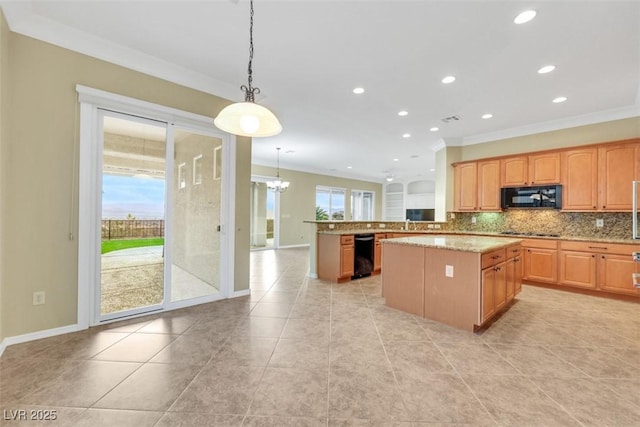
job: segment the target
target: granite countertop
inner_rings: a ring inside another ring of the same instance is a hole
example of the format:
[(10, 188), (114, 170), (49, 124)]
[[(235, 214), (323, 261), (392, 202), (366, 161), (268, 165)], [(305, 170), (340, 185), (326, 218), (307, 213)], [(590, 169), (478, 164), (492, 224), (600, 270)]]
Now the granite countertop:
[(449, 235), (482, 236), (507, 238), (528, 239), (563, 240), (576, 241), (611, 243), (632, 244), (636, 244), (640, 245), (640, 241), (631, 239), (600, 238), (592, 237), (562, 236), (537, 236), (529, 234), (510, 234), (506, 235), (498, 232), (458, 231), (438, 229), (420, 230), (373, 229), (352, 229), (348, 230), (330, 230), (318, 231), (318, 234), (324, 234), (339, 235), (389, 233), (400, 234), (404, 233), (411, 234), (440, 235), (444, 234)]
[(522, 242), (522, 239), (510, 237), (469, 236), (451, 235), (427, 235), (423, 236), (403, 237), (398, 238), (381, 240), (385, 244), (393, 244), (435, 248), (459, 251), (484, 253)]

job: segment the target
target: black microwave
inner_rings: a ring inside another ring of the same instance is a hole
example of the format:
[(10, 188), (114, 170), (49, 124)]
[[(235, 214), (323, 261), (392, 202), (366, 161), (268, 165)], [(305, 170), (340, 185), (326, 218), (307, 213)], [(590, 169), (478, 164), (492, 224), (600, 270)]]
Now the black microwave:
[(501, 189), (501, 209), (518, 208), (544, 208), (561, 209), (562, 201), (562, 185), (552, 185), (550, 186), (516, 187), (506, 187)]

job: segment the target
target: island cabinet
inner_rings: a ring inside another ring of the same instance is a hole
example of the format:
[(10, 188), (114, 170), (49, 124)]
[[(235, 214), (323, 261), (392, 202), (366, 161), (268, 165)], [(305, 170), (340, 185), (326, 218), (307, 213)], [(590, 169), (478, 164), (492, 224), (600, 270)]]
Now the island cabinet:
[(522, 270), (523, 266), (522, 259), (522, 249), (521, 245), (517, 245), (507, 248), (506, 251), (507, 260), (505, 265), (506, 271), (507, 302), (509, 301), (521, 292), (522, 284)]
[(354, 273), (354, 258), (355, 254), (354, 243), (354, 235), (324, 234), (318, 234), (317, 239), (317, 264), (318, 278), (335, 282), (342, 282), (350, 280)]
[(484, 324), (508, 305), (509, 295), (507, 288), (507, 277), (508, 249), (519, 245), (520, 239), (480, 236), (438, 235), (388, 240), (383, 241), (384, 255), (382, 261), (382, 284), (386, 305), (401, 310), (458, 328), (472, 331)]
[(636, 296), (640, 296), (640, 291), (633, 286), (632, 274), (637, 272), (637, 263), (632, 260), (631, 253), (635, 251), (640, 251), (640, 245), (633, 245), (571, 241), (560, 241), (560, 277), (559, 284), (581, 288), (592, 289)]
[(374, 236), (374, 254), (373, 273), (379, 273), (381, 269), (382, 259), (382, 245), (381, 240), (387, 237), (386, 233), (376, 233)]
[(524, 253), (524, 264), (523, 279), (537, 282), (550, 283), (555, 284), (558, 280), (558, 244), (557, 240), (532, 239), (523, 239), (522, 246)]
[(561, 179), (560, 153), (554, 152), (550, 153), (533, 154), (526, 156), (518, 156), (506, 158), (500, 160), (500, 182), (502, 187), (525, 186), (553, 184), (560, 183)]

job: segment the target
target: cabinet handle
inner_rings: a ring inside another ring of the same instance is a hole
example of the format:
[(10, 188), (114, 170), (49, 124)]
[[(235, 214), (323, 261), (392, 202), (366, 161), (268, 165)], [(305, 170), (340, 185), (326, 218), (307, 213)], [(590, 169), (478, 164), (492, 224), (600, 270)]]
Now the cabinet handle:
[(593, 206), (593, 209), (596, 209), (597, 207), (598, 206)]
[(603, 205), (602, 208), (606, 208), (607, 207)]
[(496, 255), (492, 256), (492, 259), (499, 259), (503, 256), (499, 255)]
[(597, 249), (608, 250), (608, 248), (606, 247), (592, 246), (587, 247), (590, 249)]
[(592, 258), (595, 258), (595, 255), (592, 255)]
[(501, 271), (501, 267), (495, 267), (494, 271)]

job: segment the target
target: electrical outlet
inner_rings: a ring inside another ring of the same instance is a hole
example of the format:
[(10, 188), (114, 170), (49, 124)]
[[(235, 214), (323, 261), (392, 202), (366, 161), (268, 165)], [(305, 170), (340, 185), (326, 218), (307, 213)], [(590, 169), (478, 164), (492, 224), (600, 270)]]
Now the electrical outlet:
[(441, 225), (440, 224), (436, 224), (433, 226), (437, 229), (440, 229), (441, 227)]
[(367, 228), (371, 228), (371, 224), (369, 223), (367, 223), (366, 226)]
[(335, 224), (329, 224), (329, 229), (334, 229), (335, 228)]
[(451, 212), (450, 215), (450, 219), (455, 219), (456, 216), (454, 212)]
[(476, 224), (477, 222), (477, 218), (474, 216), (471, 217), (471, 222), (472, 224)]
[(434, 228), (434, 224), (429, 224), (428, 223), (427, 228), (432, 229)]
[(379, 224), (379, 228), (386, 228), (386, 224), (382, 223), (383, 224)]
[(45, 292), (43, 291), (38, 291), (33, 293), (33, 305), (41, 305), (45, 304)]
[(445, 268), (445, 276), (448, 277), (454, 277), (454, 267), (451, 265), (446, 265)]
[(604, 226), (604, 222), (603, 219), (596, 219), (596, 227), (602, 227)]

